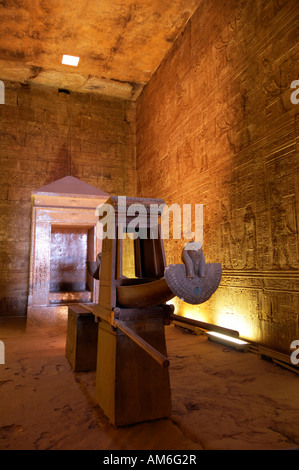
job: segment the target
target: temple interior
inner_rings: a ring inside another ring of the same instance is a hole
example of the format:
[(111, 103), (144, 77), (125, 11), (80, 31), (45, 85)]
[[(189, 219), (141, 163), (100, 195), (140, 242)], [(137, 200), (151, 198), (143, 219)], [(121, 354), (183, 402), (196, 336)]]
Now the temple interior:
[[(299, 448), (298, 395), (299, 352), (299, 162), (298, 155), (299, 61), (298, 34), (299, 8), (297, 0), (186, 0), (158, 1), (122, 0), (80, 1), (9, 0), (0, 3), (0, 202), (1, 206), (0, 325), (0, 450), (287, 450)], [(161, 236), (161, 219), (152, 219), (150, 211), (160, 204), (173, 209), (168, 237)], [(202, 238), (191, 256), (185, 245), (197, 234), (196, 209), (202, 207)], [(135, 203), (143, 208), (137, 232), (133, 230)], [(185, 231), (187, 217), (183, 209), (191, 206), (189, 229)], [(115, 228), (111, 237), (103, 235), (112, 220)], [(127, 219), (123, 225), (122, 211), (125, 206)], [(179, 223), (174, 211), (180, 211)]]

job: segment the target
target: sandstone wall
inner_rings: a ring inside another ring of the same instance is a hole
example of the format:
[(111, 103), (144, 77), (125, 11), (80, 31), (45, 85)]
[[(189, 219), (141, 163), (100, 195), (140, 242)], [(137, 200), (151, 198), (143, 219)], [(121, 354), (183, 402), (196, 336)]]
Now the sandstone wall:
[(73, 93), (69, 94), (59, 93), (57, 89), (23, 86), (17, 83), (5, 82), (5, 104), (0, 105), (0, 209), (1, 213), (0, 236), (0, 316), (24, 315), (26, 311), (29, 271), (29, 264), (31, 191), (65, 176), (69, 174), (97, 187), (110, 194), (135, 195), (135, 118), (134, 107), (125, 101), (102, 99), (96, 95)]
[[(289, 353), (291, 340), (298, 339), (299, 287), (298, 229), (299, 209), (298, 146), (298, 106), (291, 103), (291, 81), (298, 79), (298, 0), (279, 1), (275, 0), (203, 0), (172, 49), (138, 99), (136, 125), (138, 192), (140, 197), (163, 197), (166, 203), (202, 203), (204, 207), (204, 245), (207, 261), (222, 263), (224, 272), (220, 287), (212, 299), (202, 306), (194, 308), (178, 302), (178, 312), (239, 330), (242, 336)], [(180, 262), (181, 241), (166, 242), (167, 263)]]

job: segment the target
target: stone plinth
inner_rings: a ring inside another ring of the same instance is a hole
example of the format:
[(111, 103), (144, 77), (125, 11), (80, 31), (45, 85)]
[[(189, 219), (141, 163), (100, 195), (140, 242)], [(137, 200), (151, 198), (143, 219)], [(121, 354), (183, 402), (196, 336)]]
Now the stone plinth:
[(84, 372), (96, 369), (97, 355), (98, 329), (98, 323), (96, 323), (94, 315), (79, 305), (75, 305), (68, 308), (68, 317), (65, 354), (70, 364), (75, 372)]

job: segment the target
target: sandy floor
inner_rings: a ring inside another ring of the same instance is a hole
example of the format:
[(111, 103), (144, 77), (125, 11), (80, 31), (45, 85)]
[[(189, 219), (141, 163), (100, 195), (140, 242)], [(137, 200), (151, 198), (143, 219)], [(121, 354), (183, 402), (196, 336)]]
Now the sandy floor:
[(95, 372), (74, 373), (65, 357), (65, 331), (37, 330), (24, 330), (0, 324), (0, 338), (5, 344), (5, 365), (0, 365), (0, 449), (81, 449), (130, 450), (147, 449), (151, 450), (242, 449), (288, 449), (299, 448), (299, 376), (272, 363), (261, 359), (256, 354), (239, 352), (208, 341), (206, 337), (189, 334), (173, 326), (166, 327), (168, 352), (171, 364), (170, 369), (173, 412), (171, 418), (117, 429), (110, 426), (95, 400)]

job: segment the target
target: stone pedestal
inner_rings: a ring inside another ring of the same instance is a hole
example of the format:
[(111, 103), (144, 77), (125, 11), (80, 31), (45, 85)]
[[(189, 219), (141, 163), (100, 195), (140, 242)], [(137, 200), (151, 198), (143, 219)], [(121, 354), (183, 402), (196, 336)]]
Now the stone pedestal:
[(68, 308), (68, 317), (66, 343), (65, 355), (75, 372), (83, 372), (97, 369), (96, 368), (98, 332), (98, 323), (96, 323), (94, 315), (82, 307), (77, 305)]
[[(129, 425), (134, 423), (168, 417), (171, 412), (171, 397), (169, 375), (168, 369), (162, 367), (149, 355), (119, 329), (114, 329), (108, 322), (101, 320), (99, 324), (98, 349), (96, 380), (96, 400), (111, 423), (117, 426)], [(125, 321), (126, 325), (162, 354), (167, 356), (162, 308), (158, 308), (148, 309), (146, 314), (139, 308), (139, 315), (134, 316), (134, 310), (129, 310), (131, 318)], [(152, 313), (148, 313), (150, 309)]]

